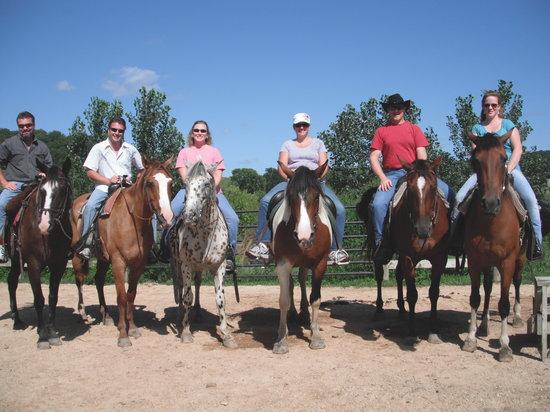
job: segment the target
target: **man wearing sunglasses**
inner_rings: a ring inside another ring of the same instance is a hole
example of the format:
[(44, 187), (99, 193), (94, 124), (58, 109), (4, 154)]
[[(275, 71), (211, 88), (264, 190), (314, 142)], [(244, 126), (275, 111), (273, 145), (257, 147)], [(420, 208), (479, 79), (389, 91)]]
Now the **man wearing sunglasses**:
[(83, 165), (86, 171), (88, 178), (94, 182), (95, 187), (83, 210), (83, 220), (82, 237), (77, 246), (77, 253), (84, 260), (89, 260), (91, 256), (91, 248), (93, 237), (90, 233), (94, 219), (98, 211), (108, 196), (108, 187), (112, 184), (122, 183), (122, 176), (131, 176), (132, 170), (141, 171), (143, 167), (141, 156), (134, 146), (124, 141), (124, 135), (126, 128), (126, 121), (120, 117), (114, 117), (109, 121), (108, 130), (108, 138), (92, 147)]
[(0, 262), (7, 262), (7, 255), (4, 244), (4, 234), (6, 218), (6, 212), (5, 208), (9, 201), (17, 195), (22, 192), (23, 186), (32, 183), (37, 177), (44, 174), (38, 170), (36, 161), (39, 160), (46, 166), (50, 168), (53, 164), (51, 154), (46, 144), (35, 137), (35, 117), (29, 112), (25, 111), (18, 114), (16, 121), (19, 133), (7, 139), (0, 146), (0, 184), (3, 189), (0, 195)]

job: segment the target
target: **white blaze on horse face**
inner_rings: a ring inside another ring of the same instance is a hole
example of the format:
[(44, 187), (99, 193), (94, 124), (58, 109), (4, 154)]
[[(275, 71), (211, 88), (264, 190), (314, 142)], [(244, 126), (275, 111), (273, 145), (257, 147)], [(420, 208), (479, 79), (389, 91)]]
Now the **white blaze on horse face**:
[(417, 186), (419, 190), (420, 195), (420, 199), (422, 200), (423, 190), (425, 186), (426, 182), (425, 178), (421, 176), (417, 180)]
[(171, 224), (173, 217), (173, 213), (170, 205), (170, 201), (168, 193), (168, 184), (173, 180), (162, 173), (158, 173), (154, 175), (154, 179), (158, 182), (159, 190), (159, 204), (161, 209), (161, 213), (165, 220), (166, 220), (167, 224)]
[(52, 182), (46, 182), (43, 187), (46, 193), (45, 195), (44, 206), (45, 211), (43, 211), (40, 218), (39, 229), (42, 235), (47, 235), (50, 224), (50, 212), (46, 209), (50, 209), (51, 207), (52, 200), (54, 187)]
[(300, 196), (300, 219), (296, 227), (297, 237), (299, 241), (306, 240), (306, 241), (310, 239), (312, 235), (312, 227), (307, 210), (305, 205), (305, 201), (302, 194)]

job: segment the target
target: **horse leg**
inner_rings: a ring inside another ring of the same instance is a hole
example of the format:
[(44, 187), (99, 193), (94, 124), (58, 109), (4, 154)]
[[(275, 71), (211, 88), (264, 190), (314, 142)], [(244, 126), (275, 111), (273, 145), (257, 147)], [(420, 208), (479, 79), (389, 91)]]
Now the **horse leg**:
[(220, 332), (222, 336), (222, 342), (225, 347), (233, 349), (238, 347), (237, 343), (231, 334), (229, 330), (227, 322), (227, 318), (225, 310), (225, 299), (223, 282), (226, 268), (225, 263), (222, 263), (218, 268), (214, 276), (214, 281), (216, 302), (218, 310), (220, 321)]
[(312, 285), (310, 299), (310, 304), (312, 309), (311, 322), (310, 326), (311, 328), (311, 341), (309, 347), (312, 349), (323, 349), (326, 345), (320, 333), (319, 320), (319, 311), (321, 300), (321, 285), (327, 262), (326, 259), (322, 259), (316, 266), (312, 268)]
[(406, 308), (405, 310), (403, 291), (403, 271), (401, 266), (399, 261), (395, 272), (397, 287), (398, 298), (397, 299), (397, 304), (399, 311), (399, 315), (402, 316), (407, 313)]
[(375, 320), (382, 318), (384, 313), (383, 307), (382, 290), (383, 272), (383, 268), (382, 264), (374, 263), (374, 270), (377, 288), (376, 311), (374, 315)]
[(309, 310), (309, 305), (307, 295), (306, 282), (307, 278), (308, 270), (307, 268), (299, 268), (299, 279), (301, 295), (299, 320), (302, 325), (310, 325), (311, 321)]
[(287, 313), (290, 305), (289, 284), (291, 273), (292, 265), (285, 259), (277, 262), (276, 271), (278, 277), (280, 289), (279, 305), (280, 307), (280, 316), (277, 341), (274, 345), (273, 353), (278, 354), (284, 354), (289, 352), (287, 338), (288, 334), (287, 319)]
[(194, 311), (195, 320), (200, 320), (202, 315), (201, 316), (200, 294), (200, 289), (202, 282), (202, 272), (198, 271), (194, 273), (195, 298), (193, 307)]
[(39, 337), (37, 344), (37, 349), (50, 349), (50, 345), (47, 332), (44, 326), (43, 315), (43, 311), (45, 299), (42, 292), (40, 275), (41, 273), (41, 268), (38, 262), (30, 261), (28, 263), (28, 269), (29, 279), (33, 293), (34, 299), (34, 305), (37, 316), (37, 330)]
[(117, 296), (117, 304), (119, 312), (119, 316), (117, 328), (119, 332), (118, 341), (118, 347), (128, 347), (132, 345), (127, 332), (127, 308), (128, 304), (127, 295), (125, 288), (125, 275), (126, 265), (120, 256), (112, 259), (112, 270), (114, 278)]
[(49, 297), (48, 301), (50, 314), (48, 324), (46, 328), (50, 345), (57, 346), (62, 344), (61, 340), (55, 326), (56, 311), (58, 300), (59, 285), (66, 267), (66, 255), (64, 254), (58, 261), (53, 264), (49, 265), (50, 274)]
[(512, 352), (509, 346), (509, 342), (508, 331), (507, 332), (508, 325), (507, 321), (510, 310), (509, 295), (509, 290), (515, 270), (515, 262), (511, 262), (507, 260), (503, 262), (499, 268), (499, 271), (501, 275), (501, 294), (498, 306), (499, 312), (501, 319), (501, 330), (500, 341), (501, 347), (499, 351), (499, 361), (504, 362), (509, 362), (513, 360)]
[(180, 270), (182, 278), (181, 282), (183, 291), (182, 297), (179, 303), (180, 313), (180, 323), (179, 328), (181, 331), (181, 342), (188, 343), (193, 343), (193, 337), (190, 328), (189, 314), (190, 308), (193, 302), (193, 295), (191, 281), (191, 270), (183, 263)]
[(520, 291), (521, 281), (522, 283), (522, 278), (521, 267), (519, 267), (520, 263), (518, 261), (517, 265), (518, 265), (514, 274), (513, 280), (515, 291), (515, 301), (513, 310), (514, 312), (514, 317), (512, 325), (515, 328), (520, 328), (524, 327), (524, 322), (521, 317)]
[(494, 273), (491, 267), (483, 271), (484, 279), (483, 277), (484, 299), (484, 304), (481, 322), (478, 329), (477, 336), (484, 337), (488, 336), (489, 326), (489, 316), (490, 296), (491, 296), (494, 278)]
[(98, 294), (99, 306), (100, 313), (104, 326), (109, 326), (114, 325), (114, 322), (108, 311), (105, 298), (104, 291), (105, 277), (109, 266), (109, 262), (99, 259), (98, 258), (96, 269), (95, 281), (96, 289)]
[(289, 277), (289, 297), (290, 299), (288, 315), (288, 321), (293, 322), (298, 320), (298, 313), (295, 306), (294, 297), (293, 292), (294, 294), (294, 280), (292, 274)]
[(437, 315), (437, 305), (440, 292), (440, 285), (441, 275), (445, 267), (447, 255), (444, 254), (431, 262), (432, 266), (431, 273), (431, 282), (429, 290), (429, 296), (431, 305), (430, 318), (430, 331), (428, 337), (428, 342), (434, 344), (443, 343), (439, 337), (439, 331)]
[(74, 276), (75, 276), (75, 283), (77, 288), (78, 294), (78, 298), (77, 311), (80, 318), (85, 323), (89, 322), (89, 318), (86, 314), (86, 310), (85, 305), (83, 301), (83, 297), (82, 288), (86, 277), (89, 271), (89, 261), (84, 261), (77, 256), (74, 256), (72, 260)]
[(134, 303), (137, 292), (137, 287), (140, 276), (144, 269), (144, 265), (140, 265), (140, 266), (136, 268), (132, 268), (129, 273), (128, 279), (127, 300), (127, 310), (126, 317), (128, 325), (128, 336), (138, 339), (141, 335), (141, 333), (135, 324), (134, 319)]
[(415, 275), (415, 271), (414, 266), (405, 268), (405, 277), (407, 289), (407, 301), (409, 308), (409, 337), (416, 337), (415, 322), (415, 306), (417, 302), (418, 297), (418, 293), (416, 288)]
[(14, 330), (21, 330), (26, 328), (26, 324), (21, 321), (18, 310), (16, 296), (16, 292), (18, 285), (21, 270), (19, 262), (18, 254), (15, 254), (11, 261), (11, 266), (10, 271), (8, 275), (8, 286), (9, 290), (10, 302), (11, 316), (14, 322), (13, 327)]
[(480, 296), (479, 292), (480, 282), (480, 274), (481, 270), (471, 262), (469, 262), (469, 273), (471, 281), (470, 308), (471, 307), (469, 331), (468, 335), (461, 349), (468, 352), (474, 352), (477, 347), (476, 333), (477, 327), (477, 312), (480, 302)]

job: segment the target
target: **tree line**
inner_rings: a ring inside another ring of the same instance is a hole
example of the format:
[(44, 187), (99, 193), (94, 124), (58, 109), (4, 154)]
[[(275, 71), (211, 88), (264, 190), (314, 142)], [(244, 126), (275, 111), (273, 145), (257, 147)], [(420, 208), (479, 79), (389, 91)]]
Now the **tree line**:
[[(58, 131), (47, 132), (38, 128), (35, 134), (49, 146), (54, 161), (59, 164), (68, 156), (72, 162), (71, 176), (75, 196), (88, 191), (93, 187), (83, 171), (82, 164), (93, 145), (105, 139), (109, 119), (115, 116), (124, 116), (131, 125), (134, 144), (142, 154), (153, 160), (163, 160), (176, 155), (185, 144), (185, 136), (175, 127), (176, 120), (170, 113), (171, 109), (166, 103), (166, 95), (158, 90), (141, 88), (133, 103), (133, 111), (125, 111), (119, 99), (109, 102), (93, 96), (82, 114), (75, 118), (66, 135)], [(387, 96), (383, 95), (378, 98), (373, 97), (360, 103), (358, 108), (347, 104), (327, 129), (321, 132), (318, 137), (323, 140), (330, 154), (331, 171), (327, 176), (329, 185), (341, 196), (350, 201), (357, 200), (365, 189), (377, 184), (377, 178), (371, 171), (369, 161), (371, 139), (376, 129), (386, 122), (381, 103)], [(444, 159), (439, 171), (440, 176), (457, 190), (472, 172), (469, 162), (470, 148), (467, 133), (475, 123), (479, 123), (479, 101), (472, 95), (456, 97), (454, 113), (446, 118), (453, 153), (444, 150), (435, 131), (429, 126), (423, 129), (430, 143), (428, 152), (431, 159), (441, 155)], [(222, 184), (227, 196), (237, 210), (257, 207), (259, 198), (281, 180), (275, 168), (267, 168), (262, 175), (253, 169), (239, 168), (234, 169), (230, 178), (225, 178)], [(520, 165), (540, 200), (547, 200), (548, 195), (547, 182), (550, 177), (550, 151), (540, 151), (533, 147), (525, 149)], [(525, 142), (533, 129), (527, 120), (523, 119), (523, 98), (513, 90), (513, 82), (500, 80), (497, 89), (501, 96), (504, 115), (516, 124)], [(421, 108), (413, 103), (405, 119), (416, 124), (421, 121)], [(0, 129), (0, 142), (17, 132), (9, 129)], [(174, 171), (174, 191), (182, 184)], [(276, 152), (273, 156), (274, 164), (277, 157)]]

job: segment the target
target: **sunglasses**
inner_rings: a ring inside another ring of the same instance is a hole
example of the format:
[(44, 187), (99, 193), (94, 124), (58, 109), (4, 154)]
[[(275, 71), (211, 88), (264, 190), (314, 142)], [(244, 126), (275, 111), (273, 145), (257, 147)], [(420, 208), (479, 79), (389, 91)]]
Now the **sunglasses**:
[(310, 125), (307, 123), (297, 123), (299, 124), (295, 124), (294, 127), (299, 128), (308, 128)]
[(493, 104), (488, 103), (484, 104), (484, 107), (487, 108), (496, 108), (500, 105), (498, 104)]
[(18, 128), (20, 129), (29, 128), (33, 127), (35, 125), (32, 123), (28, 123), (24, 124), (18, 124)]
[(120, 129), (111, 127), (111, 129), (110, 127), (111, 132), (116, 133), (117, 133), (117, 132), (122, 134), (123, 133), (125, 132), (125, 129)]
[(207, 133), (207, 130), (206, 129), (202, 129), (194, 128), (193, 131), (195, 133)]

